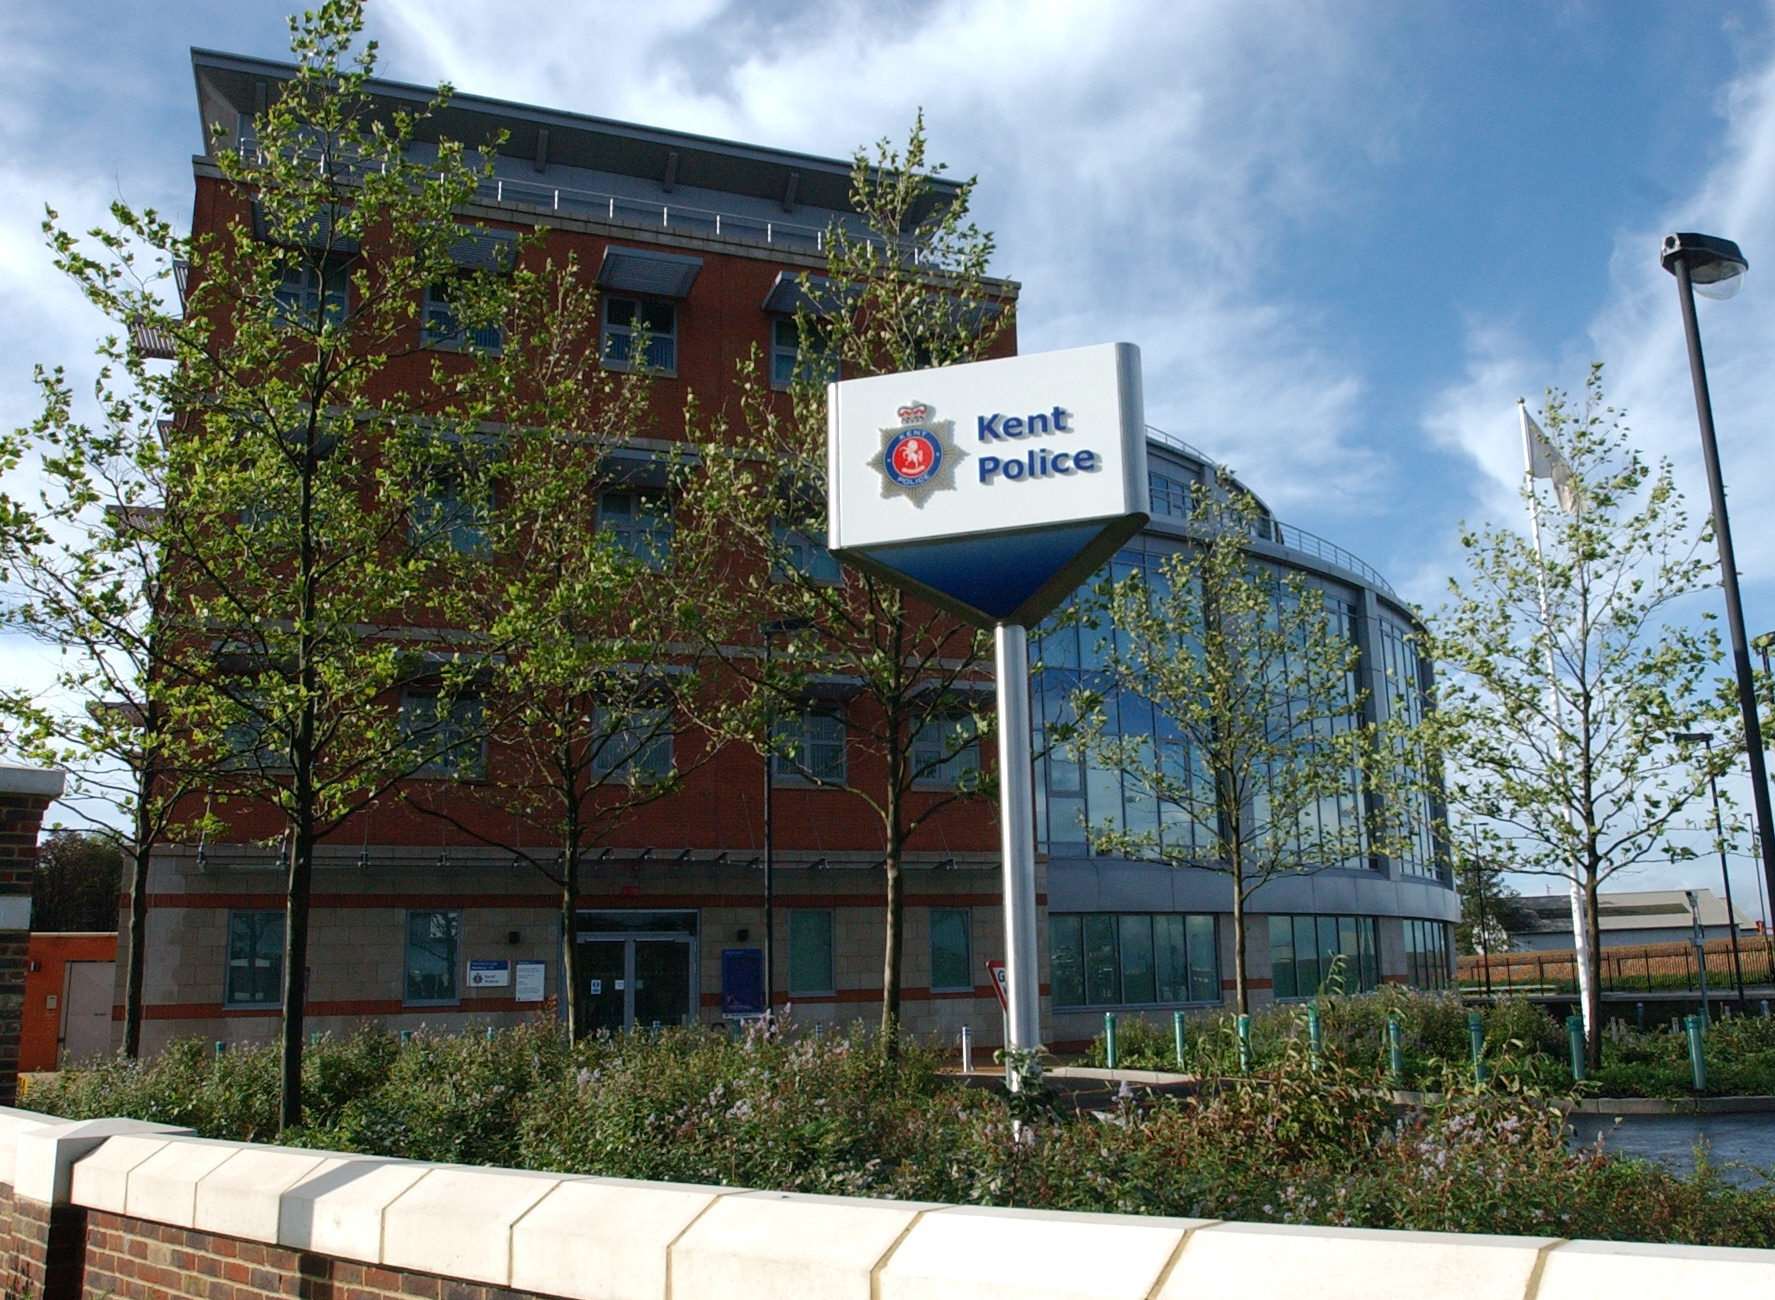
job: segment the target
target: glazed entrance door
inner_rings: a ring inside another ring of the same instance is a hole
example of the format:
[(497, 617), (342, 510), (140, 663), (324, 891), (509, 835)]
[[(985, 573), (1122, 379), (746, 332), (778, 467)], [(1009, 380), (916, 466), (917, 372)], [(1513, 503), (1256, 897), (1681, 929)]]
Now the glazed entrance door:
[(696, 943), (696, 914), (675, 912), (581, 912), (577, 930), (580, 1000), (586, 1009), (585, 1027), (591, 1033), (694, 1023), (697, 1014)]

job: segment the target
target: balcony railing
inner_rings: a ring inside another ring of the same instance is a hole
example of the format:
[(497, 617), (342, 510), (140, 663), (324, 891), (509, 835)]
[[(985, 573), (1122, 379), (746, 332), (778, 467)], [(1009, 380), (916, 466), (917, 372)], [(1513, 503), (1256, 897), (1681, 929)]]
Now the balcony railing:
[[(827, 228), (680, 204), (670, 204), (595, 190), (550, 185), (509, 178), (491, 178), (478, 185), (477, 200), (495, 205), (564, 213), (576, 217), (680, 234), (753, 243), (805, 254), (825, 254)], [(915, 241), (897, 241), (899, 255), (914, 266), (932, 265), (932, 259)], [(329, 163), (335, 174), (348, 178), (362, 167), (334, 156)], [(256, 142), (248, 138), (237, 146), (242, 158), (260, 158)], [(880, 238), (858, 236), (884, 253), (897, 246)], [(304, 150), (302, 156), (320, 164), (324, 156), (321, 150)]]
[[(1394, 587), (1376, 568), (1345, 548), (1311, 531), (1271, 518), (1266, 520), (1261, 540), (1323, 560), (1358, 575), (1371, 585), (1396, 599), (1400, 599)], [(1211, 456), (1180, 437), (1148, 424), (1146, 428), (1149, 439), (1190, 456), (1209, 467), (1219, 464)]]

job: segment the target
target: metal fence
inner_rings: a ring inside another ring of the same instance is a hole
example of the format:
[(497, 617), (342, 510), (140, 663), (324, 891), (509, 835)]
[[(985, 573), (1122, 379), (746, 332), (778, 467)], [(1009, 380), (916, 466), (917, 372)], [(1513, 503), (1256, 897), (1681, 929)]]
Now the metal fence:
[[(1694, 945), (1683, 942), (1605, 948), (1600, 952), (1602, 993), (1660, 992), (1699, 992), (1701, 967)], [(1568, 950), (1458, 957), (1457, 978), (1465, 991), (1484, 991), (1488, 966), (1492, 991), (1565, 994), (1577, 991), (1575, 956)], [(1775, 984), (1775, 935), (1758, 934), (1739, 937), (1739, 952), (1745, 986)], [(1704, 961), (1711, 994), (1732, 989), (1735, 975), (1730, 939), (1715, 939), (1706, 944)]]

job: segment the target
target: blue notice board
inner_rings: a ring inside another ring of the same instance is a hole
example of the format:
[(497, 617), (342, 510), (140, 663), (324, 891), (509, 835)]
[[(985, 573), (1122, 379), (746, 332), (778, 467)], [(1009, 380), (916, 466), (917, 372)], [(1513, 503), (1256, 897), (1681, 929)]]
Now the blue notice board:
[(765, 1014), (763, 950), (756, 948), (731, 948), (722, 950), (721, 972), (722, 984), (722, 1014), (726, 1017), (759, 1016)]

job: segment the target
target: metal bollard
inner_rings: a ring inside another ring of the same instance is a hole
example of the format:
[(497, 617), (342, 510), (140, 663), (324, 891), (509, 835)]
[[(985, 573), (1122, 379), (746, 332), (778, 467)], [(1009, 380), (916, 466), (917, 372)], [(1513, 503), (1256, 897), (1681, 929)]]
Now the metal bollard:
[(1645, 1004), (1642, 1000), (1635, 1003), (1635, 1010), (1636, 1028), (1643, 1032), (1645, 1028)]
[(317, 1047), (321, 1044), (322, 1036), (321, 1031), (311, 1031), (308, 1039), (310, 1047)]
[(960, 1032), (961, 1068), (963, 1073), (969, 1075), (973, 1074), (973, 1035), (970, 1027), (964, 1025)]
[(1397, 1015), (1393, 1014), (1388, 1016), (1387, 1027), (1387, 1034), (1389, 1058), (1389, 1069), (1396, 1087), (1402, 1087), (1404, 1082), (1404, 1063), (1402, 1041), (1402, 1025)]
[(1490, 1072), (1483, 1059), (1485, 1031), (1483, 1017), (1479, 1011), (1470, 1011), (1467, 1015), (1471, 1052), (1476, 1082), (1482, 1084), (1488, 1081)]
[(403, 1029), (399, 1031), (399, 1042), (403, 1047), (411, 1043), (413, 1036), (413, 1031), (409, 1029)]
[(1770, 1015), (1770, 1003), (1768, 999), (1761, 999), (1759, 1003), (1761, 1018), (1767, 1019)]
[(1685, 1018), (1694, 1089), (1698, 1092), (1706, 1091), (1707, 1078), (1704, 1054), (1704, 1031), (1705, 1021), (1699, 1015), (1691, 1015)]
[(1107, 1067), (1112, 1070), (1118, 1068), (1119, 1060), (1117, 1036), (1117, 1015), (1112, 1012), (1105, 1012), (1104, 1017), (1105, 1051)]
[(214, 1056), (219, 1059), (226, 1054), (227, 1045), (224, 1041), (218, 1040), (214, 1042)]
[(1186, 1034), (1185, 1019), (1183, 1011), (1174, 1011), (1173, 1019), (1175, 1052), (1177, 1064), (1181, 1071), (1185, 1062)]
[(1311, 1068), (1315, 1071), (1319, 1068), (1322, 1054), (1322, 1027), (1319, 1009), (1316, 1002), (1309, 1004), (1306, 1011)]
[(485, 1041), (491, 1043), (495, 1041), (496, 1037), (496, 1030), (494, 1026), (490, 1025), (485, 1028)]
[(1581, 1015), (1572, 1014), (1566, 1018), (1566, 1026), (1570, 1064), (1574, 1082), (1582, 1082), (1586, 1076), (1586, 1046), (1584, 1036), (1583, 1021)]
[(1250, 1073), (1252, 1066), (1252, 1053), (1250, 1037), (1251, 1017), (1247, 1014), (1242, 1014), (1237, 1017), (1236, 1028), (1238, 1044), (1239, 1065), (1242, 1073)]

